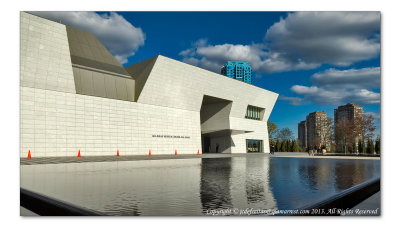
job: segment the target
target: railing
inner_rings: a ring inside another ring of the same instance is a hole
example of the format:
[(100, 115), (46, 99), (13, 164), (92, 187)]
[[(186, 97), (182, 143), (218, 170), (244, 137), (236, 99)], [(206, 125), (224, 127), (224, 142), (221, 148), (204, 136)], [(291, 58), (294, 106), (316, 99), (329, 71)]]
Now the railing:
[(296, 214), (302, 216), (310, 215), (319, 216), (338, 216), (347, 209), (351, 209), (369, 197), (376, 193), (380, 191), (380, 178), (375, 178), (350, 188), (338, 194), (321, 201), (317, 203), (300, 208), (299, 210), (308, 211), (311, 212), (304, 212), (301, 214)]
[(100, 213), (86, 209), (75, 206), (46, 196), (21, 188), (20, 189), (20, 205), (25, 208), (39, 215), (50, 216), (96, 216), (105, 215)]

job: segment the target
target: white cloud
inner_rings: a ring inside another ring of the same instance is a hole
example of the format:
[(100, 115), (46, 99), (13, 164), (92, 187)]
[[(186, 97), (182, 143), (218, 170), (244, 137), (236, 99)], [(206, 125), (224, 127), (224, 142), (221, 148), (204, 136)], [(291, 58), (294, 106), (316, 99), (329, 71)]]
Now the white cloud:
[(358, 89), (365, 88), (380, 88), (380, 67), (375, 67), (371, 68), (354, 69), (342, 70), (338, 70), (332, 68), (315, 74), (311, 77), (311, 81), (315, 84), (317, 84), (325, 88), (333, 89), (342, 88), (350, 88), (355, 89), (360, 88)]
[(217, 72), (224, 63), (229, 60), (245, 61), (249, 62), (255, 72), (264, 73), (270, 73), (296, 70), (313, 69), (318, 67), (322, 64), (329, 64), (339, 66), (347, 66), (355, 62), (370, 59), (379, 55), (380, 49), (380, 12), (297, 12), (288, 14), (288, 16), (271, 26), (267, 31), (263, 43), (241, 44), (232, 44), (228, 43), (215, 45), (208, 44), (206, 39), (201, 39), (194, 44), (192, 48), (187, 49), (180, 52), (183, 57), (183, 61)]
[(311, 102), (318, 105), (341, 105), (345, 103), (356, 103), (361, 105), (376, 104), (380, 103), (380, 93), (373, 92), (366, 89), (332, 89), (332, 90), (314, 86), (309, 87), (305, 86), (295, 85), (290, 89), (297, 95), (302, 96), (302, 102), (310, 101)]
[(377, 35), (380, 30), (380, 12), (298, 12), (292, 13), (269, 28), (264, 39), (269, 45), (270, 51), (282, 54), (283, 58), (289, 61), (301, 59), (303, 61), (308, 63), (329, 64), (339, 66), (347, 66), (355, 62), (370, 59), (379, 55), (380, 49), (380, 39)]
[[(304, 103), (307, 101), (320, 105), (340, 105), (346, 103), (355, 103), (363, 105), (370, 104), (380, 104), (380, 94), (367, 89), (380, 89), (380, 67), (375, 67), (373, 68), (351, 69), (345, 70), (329, 69), (315, 74), (310, 78), (314, 85), (309, 87), (308, 86), (296, 85), (292, 86), (291, 89), (294, 93), (300, 97), (291, 97), (292, 99), (297, 98), (303, 99), (297, 103)], [(296, 104), (291, 101), (292, 106)]]
[(291, 105), (299, 105), (303, 104), (304, 100), (302, 98), (296, 97), (289, 97), (281, 95), (277, 98), (280, 100), (282, 100), (289, 101)]
[(94, 12), (85, 12), (81, 11), (77, 12), (53, 12), (48, 11), (44, 12), (30, 12), (36, 15), (56, 21), (83, 30), (90, 32), (96, 36), (102, 43), (116, 58), (122, 64), (128, 62), (127, 58), (134, 55), (140, 46), (144, 45), (145, 35), (141, 28), (135, 27), (122, 16), (114, 12), (98, 14)]
[[(226, 63), (228, 60), (249, 62), (253, 70), (260, 73), (282, 72), (283, 71), (305, 69), (311, 69), (320, 65), (316, 64), (308, 64), (302, 61), (292, 62), (284, 61), (277, 53), (273, 54), (265, 50), (265, 45), (261, 44), (242, 45), (240, 44), (235, 45), (233, 44), (211, 45), (207, 43), (202, 39), (194, 43), (194, 47), (184, 50), (179, 53), (183, 57), (183, 61), (187, 63), (211, 70), (212, 71), (219, 73), (222, 65)], [(198, 45), (199, 42), (202, 45)]]

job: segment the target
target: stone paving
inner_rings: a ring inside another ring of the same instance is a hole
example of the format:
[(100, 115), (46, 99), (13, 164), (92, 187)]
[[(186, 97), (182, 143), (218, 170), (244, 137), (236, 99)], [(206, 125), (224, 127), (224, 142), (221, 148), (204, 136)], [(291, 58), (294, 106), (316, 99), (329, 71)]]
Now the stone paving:
[(151, 160), (174, 159), (182, 159), (205, 158), (216, 158), (239, 157), (244, 157), (247, 155), (257, 155), (268, 156), (269, 154), (260, 153), (256, 154), (257, 153), (251, 154), (224, 154), (221, 153), (217, 154), (204, 154), (196, 155), (198, 154), (189, 155), (185, 154), (177, 155), (150, 155), (152, 156), (144, 155), (118, 156), (93, 156), (71, 157), (32, 157), (31, 159), (25, 158), (20, 158), (20, 165), (46, 164), (69, 163), (94, 162), (98, 162), (121, 161), (126, 161), (147, 160)]
[(216, 158), (239, 157), (244, 157), (250, 155), (254, 155), (276, 157), (285, 157), (308, 158), (325, 158), (348, 159), (370, 159), (379, 160), (381, 157), (367, 157), (345, 156), (309, 156), (308, 153), (302, 152), (276, 152), (273, 154), (257, 153), (237, 154), (209, 153), (197, 155), (196, 154), (190, 155), (185, 154), (174, 156), (176, 155), (154, 155), (150, 156), (146, 155), (116, 156), (93, 156), (71, 157), (33, 157), (30, 159), (24, 158), (20, 158), (20, 165), (46, 164), (69, 163), (92, 162), (124, 161), (147, 160), (177, 159), (207, 158)]
[(316, 155), (311, 156), (306, 152), (276, 152), (270, 156), (279, 157), (287, 157), (306, 158), (324, 158), (343, 159), (370, 159), (379, 160), (380, 158), (381, 157), (367, 156), (354, 156), (328, 155), (320, 155), (314, 154)]

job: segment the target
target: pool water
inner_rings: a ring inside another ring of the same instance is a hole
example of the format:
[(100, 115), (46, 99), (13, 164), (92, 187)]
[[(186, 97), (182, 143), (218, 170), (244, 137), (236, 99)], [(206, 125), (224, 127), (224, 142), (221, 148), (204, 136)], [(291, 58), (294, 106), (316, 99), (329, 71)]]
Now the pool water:
[(74, 163), (30, 165), (21, 165), (21, 187), (39, 193), (82, 207), (101, 212), (107, 215), (187, 215), (191, 216), (208, 215), (215, 211), (227, 209), (295, 209), (317, 202), (370, 179), (380, 177), (380, 160), (334, 159), (275, 157), (254, 154), (240, 157), (152, 160)]

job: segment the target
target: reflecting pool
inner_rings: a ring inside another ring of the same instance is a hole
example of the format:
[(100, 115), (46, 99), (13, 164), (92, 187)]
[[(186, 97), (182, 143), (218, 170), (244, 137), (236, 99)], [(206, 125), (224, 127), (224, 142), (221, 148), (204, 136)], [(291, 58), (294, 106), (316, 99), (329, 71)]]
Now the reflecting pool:
[(239, 157), (153, 160), (73, 163), (30, 165), (21, 165), (21, 187), (36, 192), (73, 204), (109, 215), (207, 215), (213, 210), (234, 209), (296, 209), (317, 202), (370, 179), (380, 177), (380, 160), (272, 157), (256, 154)]

